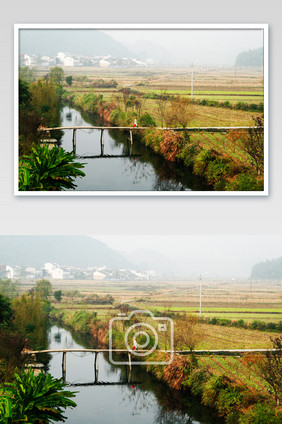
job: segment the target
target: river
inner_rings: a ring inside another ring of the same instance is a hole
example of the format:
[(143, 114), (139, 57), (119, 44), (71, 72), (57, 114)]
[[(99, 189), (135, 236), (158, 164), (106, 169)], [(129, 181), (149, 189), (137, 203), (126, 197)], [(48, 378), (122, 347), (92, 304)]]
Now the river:
[[(118, 130), (104, 131), (104, 152), (101, 151), (100, 130), (76, 130), (76, 152), (80, 162), (85, 163), (84, 171), (86, 176), (82, 178), (77, 178), (75, 182), (77, 191), (183, 191), (203, 191), (212, 190), (200, 178), (192, 174), (191, 170), (183, 165), (168, 162), (141, 143), (133, 139), (132, 149), (129, 140), (129, 134), (122, 133)], [(64, 106), (61, 113), (61, 126), (90, 126), (101, 125), (93, 115), (83, 113), (71, 107)], [(61, 146), (67, 151), (73, 151), (72, 138), (73, 130), (65, 130), (61, 140)]]
[[(66, 381), (70, 384), (69, 390), (78, 391), (74, 400), (77, 404), (76, 408), (66, 410), (67, 424), (183, 424), (223, 424), (222, 420), (216, 417), (210, 409), (201, 405), (198, 399), (186, 393), (173, 391), (147, 374), (139, 365), (132, 368), (131, 383), (127, 383), (126, 374), (124, 367), (115, 367), (110, 364), (105, 354), (99, 354), (99, 362), (98, 381), (105, 383), (121, 383), (113, 385), (108, 384), (83, 386), (79, 384), (94, 383), (93, 353), (75, 353), (67, 353)], [(78, 336), (63, 328), (53, 326), (49, 329), (48, 338), (49, 349), (75, 348), (93, 348), (93, 342), (88, 336)], [(58, 378), (62, 377), (62, 353), (54, 353), (49, 363), (49, 373)]]

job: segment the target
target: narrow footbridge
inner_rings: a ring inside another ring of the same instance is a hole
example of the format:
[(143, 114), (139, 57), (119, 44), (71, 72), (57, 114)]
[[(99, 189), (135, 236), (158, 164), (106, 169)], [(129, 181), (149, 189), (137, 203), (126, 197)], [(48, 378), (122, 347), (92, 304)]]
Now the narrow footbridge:
[[(77, 138), (76, 136), (77, 130), (97, 130), (101, 131), (100, 138), (101, 149), (101, 153), (100, 157), (104, 155), (104, 130), (114, 130), (129, 131), (129, 137), (131, 147), (133, 142), (133, 132), (137, 132), (141, 130), (157, 130), (179, 132), (188, 132), (190, 133), (197, 132), (226, 133), (230, 131), (237, 130), (251, 130), (249, 129), (260, 130), (264, 128), (260, 126), (254, 126), (216, 127), (134, 127), (112, 126), (66, 126), (64, 127), (49, 127), (51, 128), (40, 127), (39, 130), (41, 132), (45, 132), (51, 134), (51, 131), (58, 130), (72, 130), (73, 132), (72, 142), (73, 146), (73, 153), (76, 154), (76, 144)], [(45, 139), (44, 142), (48, 144), (54, 144), (56, 141)]]
[[(71, 349), (53, 349), (30, 351), (23, 351), (22, 353), (25, 355), (33, 355), (33, 357), (39, 354), (50, 353), (48, 354), (57, 353), (62, 353), (62, 377), (65, 382), (66, 380), (66, 353), (94, 353), (94, 382), (88, 384), (105, 384), (98, 381), (98, 371), (99, 367), (98, 362), (98, 353), (114, 353), (122, 355), (127, 355), (128, 359), (127, 363), (129, 370), (129, 375), (127, 372), (127, 367), (125, 367), (128, 382), (130, 382), (132, 365), (132, 356), (134, 356), (134, 351), (126, 349)], [(203, 356), (203, 355), (218, 356), (241, 356), (245, 354), (252, 353), (260, 353), (264, 354), (268, 352), (275, 352), (275, 349), (250, 349), (208, 350), (164, 350), (158, 349), (158, 352), (170, 354), (172, 358), (176, 355), (191, 355), (191, 354)], [(146, 350), (138, 349), (138, 353), (145, 353), (150, 351)]]

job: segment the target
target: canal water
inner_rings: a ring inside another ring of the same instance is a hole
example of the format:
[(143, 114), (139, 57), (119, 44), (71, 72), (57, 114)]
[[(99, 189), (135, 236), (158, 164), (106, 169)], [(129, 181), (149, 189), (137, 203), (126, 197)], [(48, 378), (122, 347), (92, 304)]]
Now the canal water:
[[(86, 176), (82, 178), (77, 178), (75, 182), (77, 191), (205, 191), (211, 189), (198, 177), (193, 175), (191, 171), (185, 166), (168, 162), (141, 143), (133, 139), (132, 148), (129, 141), (129, 135), (118, 130), (104, 131), (104, 148), (102, 152), (100, 138), (101, 131), (97, 130), (76, 130), (76, 153), (80, 162), (85, 163), (84, 171)], [(93, 115), (83, 113), (70, 107), (64, 106), (61, 113), (61, 126), (94, 126), (101, 125)], [(73, 130), (65, 130), (61, 140), (61, 146), (67, 151), (73, 151), (72, 137)]]
[[(73, 409), (66, 409), (67, 424), (183, 424), (223, 424), (222, 420), (214, 416), (211, 410), (201, 405), (199, 400), (186, 393), (181, 393), (173, 391), (144, 372), (140, 366), (133, 367), (130, 383), (128, 383), (125, 367), (113, 367), (105, 354), (99, 353), (99, 362), (98, 381), (107, 384), (101, 385), (94, 385), (94, 355), (90, 353), (67, 353), (66, 380), (70, 386), (70, 390), (77, 391), (75, 400), (77, 407)], [(89, 337), (72, 334), (64, 328), (52, 326), (49, 331), (48, 337), (49, 349), (75, 348), (94, 348), (93, 342)], [(54, 377), (62, 378), (62, 353), (53, 353), (49, 365), (49, 371)]]

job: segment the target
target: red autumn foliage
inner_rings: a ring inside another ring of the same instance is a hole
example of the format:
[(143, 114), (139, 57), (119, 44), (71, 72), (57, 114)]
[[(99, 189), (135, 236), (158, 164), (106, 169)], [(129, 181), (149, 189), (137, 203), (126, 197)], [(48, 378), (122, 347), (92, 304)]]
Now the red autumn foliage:
[(167, 131), (165, 131), (163, 137), (163, 138), (160, 144), (160, 151), (163, 156), (168, 160), (174, 163), (177, 157), (177, 155), (181, 152), (181, 148), (183, 145), (183, 141), (184, 143), (183, 137), (178, 133)]

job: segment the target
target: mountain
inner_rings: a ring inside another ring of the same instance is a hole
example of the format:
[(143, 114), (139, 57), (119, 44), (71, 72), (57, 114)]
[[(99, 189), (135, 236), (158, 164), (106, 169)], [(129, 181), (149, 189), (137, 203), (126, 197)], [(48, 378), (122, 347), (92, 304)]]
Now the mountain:
[(131, 44), (127, 44), (128, 48), (141, 60), (148, 59), (152, 59), (156, 64), (160, 64), (164, 65), (173, 63), (172, 57), (168, 50), (163, 47), (159, 44), (148, 40), (138, 40)]
[(254, 279), (278, 280), (282, 280), (282, 257), (280, 257), (275, 259), (263, 261), (258, 263), (253, 266), (251, 273), (251, 278)]
[(0, 236), (0, 264), (13, 266), (18, 265), (22, 267), (42, 267), (46, 262), (57, 263), (62, 266), (75, 266), (83, 268), (89, 266), (106, 266), (110, 268), (133, 268), (133, 264), (116, 251), (110, 248), (105, 244), (90, 237), (84, 236)]
[(121, 43), (115, 40), (110, 36), (96, 29), (20, 29), (20, 53), (23, 54), (42, 56), (56, 56), (58, 52), (67, 52), (72, 55), (91, 56), (103, 56), (110, 55), (116, 58), (129, 57), (134, 57), (134, 54), (126, 47)]
[(253, 67), (257, 66), (262, 67), (264, 58), (263, 57), (263, 49), (261, 46), (261, 48), (245, 51), (237, 55), (236, 60), (236, 66), (248, 66)]
[(138, 270), (142, 271), (146, 271), (153, 270), (161, 277), (172, 277), (178, 275), (177, 268), (174, 262), (165, 255), (159, 252), (149, 249), (141, 248), (136, 250), (131, 253), (122, 253), (130, 262), (134, 263)]

